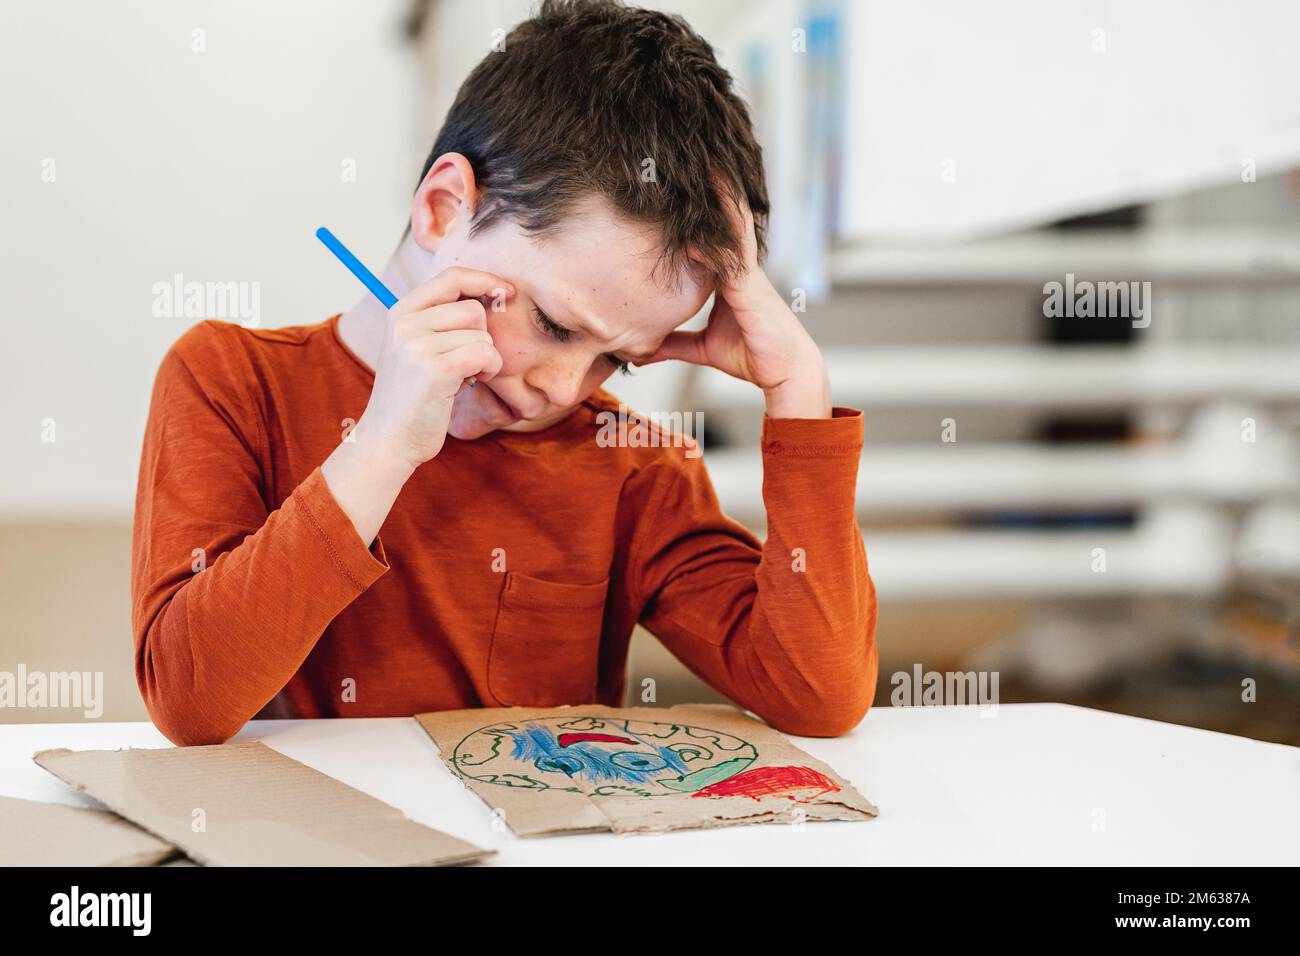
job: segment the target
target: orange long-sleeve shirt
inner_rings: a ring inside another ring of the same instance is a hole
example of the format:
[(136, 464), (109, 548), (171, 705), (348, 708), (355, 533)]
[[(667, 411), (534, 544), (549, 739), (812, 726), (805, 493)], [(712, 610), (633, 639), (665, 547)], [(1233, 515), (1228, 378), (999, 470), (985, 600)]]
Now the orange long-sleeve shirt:
[(876, 684), (875, 595), (853, 509), (863, 432), (861, 411), (837, 408), (831, 420), (763, 419), (762, 452), (768, 535), (765, 545), (721, 512), (703, 462), (680, 447), (610, 447), (597, 441), (600, 411), (618, 412), (618, 401), (602, 390), (550, 429), (529, 433), (495, 432), (472, 442), (453, 439), (405, 485), (371, 548), (366, 546), (332, 496), (318, 468), (365, 409), (374, 375), (341, 341), (335, 319), (311, 326), (259, 331), (212, 321), (195, 326), (168, 352), (157, 375), (144, 442), (134, 527), (132, 586), (137, 680), (157, 728), (178, 745), (223, 742), (252, 717), (405, 716), (424, 711), (481, 706), (622, 703), (629, 636), (639, 621), (694, 672), (737, 703), (791, 734), (831, 735), (851, 730), (868, 709)]

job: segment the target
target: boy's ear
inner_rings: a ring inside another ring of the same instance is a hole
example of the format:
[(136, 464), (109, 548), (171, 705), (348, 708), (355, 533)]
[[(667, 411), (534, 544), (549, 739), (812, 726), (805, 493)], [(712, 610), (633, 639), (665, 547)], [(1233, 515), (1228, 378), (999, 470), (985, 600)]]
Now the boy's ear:
[(443, 154), (436, 159), (414, 194), (411, 212), (411, 233), (414, 240), (424, 251), (433, 252), (458, 224), (467, 225), (473, 214), (479, 195), (472, 166), (463, 155), (454, 152)]

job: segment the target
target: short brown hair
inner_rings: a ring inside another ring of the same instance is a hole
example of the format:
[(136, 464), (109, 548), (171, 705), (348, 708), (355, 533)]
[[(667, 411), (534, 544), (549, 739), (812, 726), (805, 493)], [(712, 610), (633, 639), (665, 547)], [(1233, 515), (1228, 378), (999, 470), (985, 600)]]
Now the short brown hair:
[[(701, 268), (714, 283), (741, 269), (740, 237), (735, 235), (712, 177), (716, 176), (731, 202), (742, 196), (753, 213), (761, 257), (769, 208), (761, 154), (747, 110), (709, 46), (681, 17), (627, 6), (612, 0), (544, 0), (536, 14), (506, 35), (502, 51), (488, 53), (462, 84), (421, 174), (421, 182), (440, 154), (458, 152), (470, 162), (482, 193), (471, 227), (472, 236), (507, 216), (529, 232), (542, 233), (557, 223), (584, 196), (597, 192), (631, 220), (656, 225), (661, 232), (660, 266)], [(692, 248), (699, 262), (686, 258)], [(653, 181), (642, 173), (652, 167)]]

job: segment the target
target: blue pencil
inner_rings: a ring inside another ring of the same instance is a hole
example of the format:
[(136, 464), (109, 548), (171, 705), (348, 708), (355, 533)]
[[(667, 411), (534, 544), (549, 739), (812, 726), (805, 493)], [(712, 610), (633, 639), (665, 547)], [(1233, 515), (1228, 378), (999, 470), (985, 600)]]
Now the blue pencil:
[(317, 238), (349, 269), (385, 307), (391, 309), (397, 300), (396, 296), (366, 267), (325, 227), (320, 227), (316, 232)]
[[(397, 297), (366, 267), (352, 254), (350, 250), (325, 227), (319, 227), (316, 232), (317, 237), (342, 263), (386, 308), (391, 309), (397, 301)], [(473, 377), (468, 380), (469, 387), (474, 387), (476, 383)]]

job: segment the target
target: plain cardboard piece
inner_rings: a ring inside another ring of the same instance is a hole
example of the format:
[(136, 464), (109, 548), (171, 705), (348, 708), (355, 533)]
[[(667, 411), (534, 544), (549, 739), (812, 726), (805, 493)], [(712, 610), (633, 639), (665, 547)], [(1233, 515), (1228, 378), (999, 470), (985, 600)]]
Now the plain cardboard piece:
[(517, 836), (529, 836), (587, 831), (650, 832), (747, 824), (836, 820), (859, 821), (876, 816), (877, 809), (831, 768), (797, 748), (779, 732), (725, 705), (684, 705), (668, 708), (616, 708), (583, 705), (570, 707), (477, 709), (419, 714), (416, 719), (433, 740), (448, 768), (497, 813)]
[(140, 826), (183, 849), (193, 860), (210, 865), (346, 866), (433, 865), (469, 862), (491, 852), (406, 818), (398, 809), (275, 751), (258, 741), (181, 748), (75, 752), (60, 748), (35, 754), (36, 763)]
[(107, 811), (0, 796), (0, 831), (5, 837), (0, 843), (0, 867), (152, 866), (175, 854), (176, 848)]

